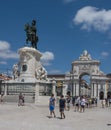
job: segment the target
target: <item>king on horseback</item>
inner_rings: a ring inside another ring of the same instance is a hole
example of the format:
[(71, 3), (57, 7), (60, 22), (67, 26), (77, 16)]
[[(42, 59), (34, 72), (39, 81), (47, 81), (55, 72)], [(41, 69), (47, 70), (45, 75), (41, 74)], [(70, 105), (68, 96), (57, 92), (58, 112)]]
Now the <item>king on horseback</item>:
[(35, 48), (36, 50), (37, 48), (38, 36), (36, 34), (37, 31), (36, 26), (36, 21), (34, 20), (32, 20), (32, 24), (30, 25), (29, 23), (25, 24), (25, 29), (24, 29), (26, 33), (26, 41), (27, 45), (30, 41), (31, 44), (31, 47)]

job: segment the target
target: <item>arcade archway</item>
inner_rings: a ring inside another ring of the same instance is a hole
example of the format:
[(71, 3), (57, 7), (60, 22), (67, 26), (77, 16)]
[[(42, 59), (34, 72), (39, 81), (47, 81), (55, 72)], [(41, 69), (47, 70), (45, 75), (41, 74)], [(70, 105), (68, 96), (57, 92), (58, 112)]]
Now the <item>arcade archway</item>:
[(111, 92), (107, 92), (107, 99), (110, 99), (111, 97)]
[(79, 77), (79, 95), (83, 95), (90, 96), (90, 75), (87, 73), (82, 73)]
[(99, 97), (100, 100), (103, 100), (104, 98), (104, 92), (100, 92)]
[[(72, 61), (72, 65), (71, 76), (69, 76), (73, 78), (71, 78), (73, 85), (73, 90), (72, 88), (74, 96), (78, 96), (87, 94), (88, 95), (93, 98), (97, 97), (99, 100), (99, 98), (101, 99), (105, 97), (105, 98), (107, 97), (107, 93), (104, 92), (107, 92), (106, 88), (106, 84), (107, 78), (105, 74), (101, 71), (99, 67), (100, 65), (100, 61), (96, 60), (94, 60), (92, 59), (90, 54), (85, 50), (80, 56), (79, 59), (73, 62)], [(86, 76), (90, 79), (89, 80), (88, 83), (85, 78), (83, 77)], [(85, 93), (85, 90), (87, 90), (87, 93)]]

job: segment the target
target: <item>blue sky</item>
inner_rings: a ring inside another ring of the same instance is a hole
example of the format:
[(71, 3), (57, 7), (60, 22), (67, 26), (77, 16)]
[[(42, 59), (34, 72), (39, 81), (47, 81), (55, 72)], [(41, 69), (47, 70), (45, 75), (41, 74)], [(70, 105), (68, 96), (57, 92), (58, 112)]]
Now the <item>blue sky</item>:
[(6, 72), (12, 70), (13, 64), (19, 61), (17, 52), (19, 48), (24, 47), (25, 43), (25, 38), (26, 38), (24, 30), (24, 26), (27, 22), (31, 23), (32, 19), (36, 19), (37, 23), (37, 33), (39, 37), (38, 50), (43, 53), (42, 62), (49, 74), (63, 74), (71, 70), (71, 63), (75, 60), (77, 60), (83, 51), (86, 50), (91, 54), (92, 59), (100, 60), (101, 63), (100, 68), (106, 74), (111, 72), (111, 13), (111, 0), (52, 0), (11, 0), (9, 1), (5, 0), (1, 0), (0, 3), (0, 72)]

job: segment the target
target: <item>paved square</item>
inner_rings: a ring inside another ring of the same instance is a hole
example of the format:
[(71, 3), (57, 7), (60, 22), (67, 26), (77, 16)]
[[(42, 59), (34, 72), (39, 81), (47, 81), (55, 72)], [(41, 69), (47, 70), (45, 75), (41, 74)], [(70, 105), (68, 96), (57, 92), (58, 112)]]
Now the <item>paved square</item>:
[[(36, 106), (33, 104), (27, 104), (24, 106), (17, 106), (17, 103), (3, 103), (5, 104), (0, 104), (0, 130), (111, 130), (111, 107), (105, 108), (98, 107), (87, 109), (86, 109), (84, 113), (74, 112), (74, 108), (72, 106), (70, 111), (65, 111), (66, 117), (65, 119), (59, 119), (60, 116), (58, 106), (56, 106), (55, 110), (56, 114), (56, 118), (48, 118), (49, 114), (49, 111), (48, 106)], [(110, 125), (107, 125), (108, 124)]]

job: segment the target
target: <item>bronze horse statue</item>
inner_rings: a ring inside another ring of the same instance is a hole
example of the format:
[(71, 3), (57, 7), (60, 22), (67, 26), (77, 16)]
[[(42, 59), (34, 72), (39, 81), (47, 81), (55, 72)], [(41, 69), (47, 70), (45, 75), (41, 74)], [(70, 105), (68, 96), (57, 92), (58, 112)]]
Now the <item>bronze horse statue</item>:
[(37, 48), (38, 36), (36, 34), (37, 30), (36, 29), (36, 22), (37, 21), (33, 20), (31, 25), (28, 24), (28, 22), (25, 26), (25, 29), (24, 29), (26, 33), (26, 43), (29, 44), (27, 43), (31, 42), (31, 47), (35, 48), (36, 50)]

